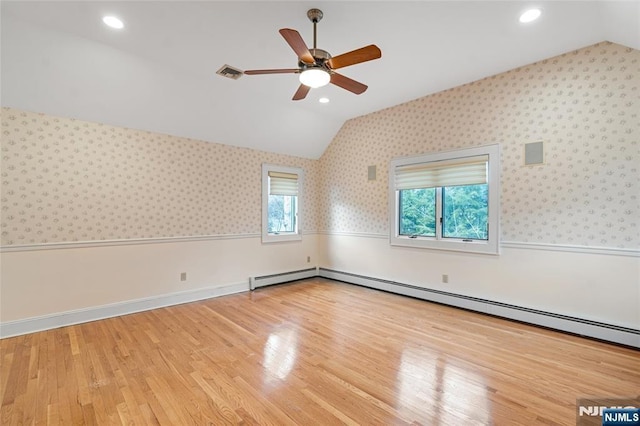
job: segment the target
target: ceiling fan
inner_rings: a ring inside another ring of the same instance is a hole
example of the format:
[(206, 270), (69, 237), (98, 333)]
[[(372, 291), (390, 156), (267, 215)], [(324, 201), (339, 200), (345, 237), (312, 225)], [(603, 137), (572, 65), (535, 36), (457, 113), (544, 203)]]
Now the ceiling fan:
[(317, 24), (323, 17), (322, 11), (318, 9), (310, 9), (306, 14), (313, 24), (313, 48), (309, 49), (297, 30), (287, 28), (279, 29), (280, 33), (298, 56), (298, 68), (280, 69), (248, 70), (243, 73), (247, 75), (272, 74), (282, 74), (291, 73), (300, 74), (300, 80), (301, 84), (292, 99), (301, 100), (306, 97), (311, 88), (318, 88), (330, 83), (340, 87), (358, 95), (367, 90), (368, 86), (336, 72), (335, 70), (360, 63), (380, 58), (381, 50), (375, 45), (370, 45), (333, 57), (327, 51), (317, 48)]

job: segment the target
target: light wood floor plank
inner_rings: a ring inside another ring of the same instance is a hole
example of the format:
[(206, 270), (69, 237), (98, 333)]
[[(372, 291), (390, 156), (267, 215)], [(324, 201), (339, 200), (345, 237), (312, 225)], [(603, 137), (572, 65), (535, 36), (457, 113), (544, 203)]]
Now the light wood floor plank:
[(383, 424), (574, 425), (577, 397), (627, 397), (640, 395), (640, 351), (413, 299), (322, 279), (312, 279), (250, 292), (0, 340), (0, 424), (115, 424), (196, 425), (209, 424), (282, 425)]

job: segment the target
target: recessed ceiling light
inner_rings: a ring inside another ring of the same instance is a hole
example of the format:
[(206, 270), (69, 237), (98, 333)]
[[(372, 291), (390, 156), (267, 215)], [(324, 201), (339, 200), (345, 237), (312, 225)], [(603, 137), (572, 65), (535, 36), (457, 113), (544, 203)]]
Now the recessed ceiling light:
[(123, 22), (118, 18), (114, 16), (104, 16), (102, 19), (105, 24), (110, 27), (116, 29), (122, 29), (124, 26)]
[(325, 104), (330, 102), (329, 98), (323, 97), (319, 99), (320, 104), (321, 103), (325, 103)]
[(537, 8), (533, 8), (528, 10), (521, 14), (519, 21), (522, 23), (528, 23), (534, 21), (540, 17), (541, 15), (541, 9)]

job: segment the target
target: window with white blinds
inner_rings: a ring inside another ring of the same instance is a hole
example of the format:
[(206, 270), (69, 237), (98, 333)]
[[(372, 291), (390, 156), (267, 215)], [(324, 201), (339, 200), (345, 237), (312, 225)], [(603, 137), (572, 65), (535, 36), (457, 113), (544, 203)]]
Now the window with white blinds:
[(471, 157), (404, 165), (396, 167), (395, 172), (395, 186), (396, 190), (429, 188), (483, 184), (487, 184), (488, 154), (483, 156)]
[(391, 161), (389, 169), (389, 217), (390, 243), (394, 245), (493, 254), (499, 254), (499, 215), (500, 171), (499, 144), (395, 159)]
[(300, 215), (302, 202), (303, 176), (303, 170), (299, 168), (279, 166), (268, 164), (262, 164), (262, 241), (266, 243), (285, 241), (301, 240)]
[(298, 196), (298, 174), (280, 172), (272, 171), (268, 171), (269, 183), (269, 194), (273, 195)]

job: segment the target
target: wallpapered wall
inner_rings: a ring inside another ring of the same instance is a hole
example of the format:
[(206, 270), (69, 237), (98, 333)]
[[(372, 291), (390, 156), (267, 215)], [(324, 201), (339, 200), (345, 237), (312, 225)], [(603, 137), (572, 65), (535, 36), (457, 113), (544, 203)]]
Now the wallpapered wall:
[[(336, 232), (386, 234), (388, 230), (387, 207), (387, 165), (391, 158), (500, 142), (502, 149), (501, 237), (505, 241), (579, 245), (620, 248), (640, 247), (640, 51), (605, 42), (352, 120), (347, 121), (321, 159), (316, 161), (10, 109), (2, 109), (1, 242), (5, 245), (226, 234), (260, 233), (260, 164), (266, 162), (305, 169), (305, 201), (301, 226), (304, 231), (326, 230)], [(523, 166), (524, 143), (545, 140), (545, 165)], [(368, 165), (378, 166), (378, 180), (367, 181)]]
[[(496, 143), (501, 143), (501, 239), (505, 241), (625, 248), (640, 248), (640, 51), (605, 42), (348, 121), (343, 127), (321, 159), (321, 229), (337, 232), (388, 234), (387, 194), (388, 188), (388, 163), (391, 158)], [(524, 166), (524, 143), (544, 140), (545, 165)], [(367, 181), (368, 165), (378, 166), (377, 181)]]
[(2, 125), (1, 219), (2, 245), (14, 245), (63, 242), (229, 234), (259, 234), (261, 224), (261, 164), (266, 162), (305, 169), (305, 193), (301, 226), (302, 231), (317, 229), (317, 161), (198, 141), (182, 138), (3, 108), (1, 117)]

